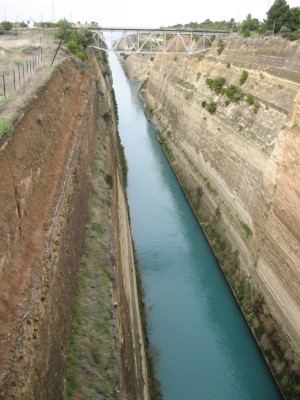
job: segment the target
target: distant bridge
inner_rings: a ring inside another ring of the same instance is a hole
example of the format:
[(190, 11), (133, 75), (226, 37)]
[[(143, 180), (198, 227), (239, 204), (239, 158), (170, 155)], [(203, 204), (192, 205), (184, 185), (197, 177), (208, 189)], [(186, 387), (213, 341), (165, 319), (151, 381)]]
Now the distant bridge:
[[(125, 54), (140, 53), (152, 54), (159, 53), (188, 54), (194, 54), (208, 49), (215, 38), (231, 35), (231, 32), (218, 30), (211, 31), (179, 29), (163, 29), (107, 27), (92, 29), (95, 33), (95, 37), (98, 41), (98, 45), (92, 46), (102, 50)], [(103, 43), (106, 39), (107, 48)], [(107, 34), (110, 33), (110, 38)]]

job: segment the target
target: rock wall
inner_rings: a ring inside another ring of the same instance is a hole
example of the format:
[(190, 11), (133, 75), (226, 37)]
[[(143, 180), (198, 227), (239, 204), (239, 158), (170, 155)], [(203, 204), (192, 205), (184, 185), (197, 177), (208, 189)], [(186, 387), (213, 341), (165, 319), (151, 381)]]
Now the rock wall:
[(147, 54), (138, 54), (140, 55), (130, 54), (132, 55), (121, 57), (120, 55), (120, 59), (123, 65), (125, 72), (129, 79), (135, 81), (144, 82), (148, 77), (150, 72), (151, 66), (154, 60), (155, 56)]
[(93, 131), (97, 115), (95, 86), (90, 73), (69, 60), (57, 68), (49, 82), (39, 89), (23, 112), (10, 142), (3, 145), (0, 155), (1, 171), (0, 187), (1, 215), (1, 292), (0, 311), (1, 327), (0, 337), (1, 399), (59, 398), (62, 389), (65, 352), (68, 345), (72, 316), (72, 305), (75, 293), (76, 276), (83, 245), (83, 225), (86, 218), (88, 189), (87, 180)]
[[(90, 53), (89, 61), (83, 64), (72, 58), (57, 66), (50, 80), (38, 90), (21, 114), (11, 140), (0, 144), (0, 202), (2, 211), (0, 217), (0, 256), (0, 399), (60, 399), (63, 392), (65, 363), (68, 352), (72, 322), (72, 312), (77, 286), (77, 274), (83, 251), (84, 225), (86, 221), (89, 196), (89, 179), (94, 142), (99, 139), (99, 112), (108, 121), (102, 133), (106, 141), (103, 145), (108, 155), (108, 163), (114, 184), (112, 199), (108, 198), (104, 206), (115, 224), (111, 228), (112, 241), (111, 246), (115, 253), (111, 257), (117, 277), (117, 284), (112, 290), (110, 308), (114, 310), (114, 302), (118, 302), (117, 327), (115, 338), (123, 362), (121, 374), (122, 396), (143, 399), (149, 399), (144, 342), (139, 310), (134, 261), (124, 188), (120, 182), (120, 156), (118, 151), (117, 126), (114, 115), (110, 77), (103, 74), (96, 58)], [(97, 320), (98, 314), (90, 317)]]
[[(251, 39), (230, 38), (226, 40), (224, 50), (219, 56), (217, 42), (208, 53), (192, 56), (157, 55), (148, 80), (145, 107), (148, 114), (156, 126), (172, 157), (174, 166), (179, 166), (184, 172), (183, 180), (187, 182), (193, 181), (204, 190), (206, 202), (211, 211), (211, 215), (221, 215), (220, 220), (234, 248), (238, 250), (241, 264), (253, 284), (261, 289), (273, 313), (283, 325), (299, 355), (300, 351), (300, 292), (299, 189), (300, 170), (299, 165), (300, 109), (300, 41), (292, 43), (279, 38)], [(229, 101), (225, 94), (218, 94), (208, 87), (206, 78), (225, 77), (225, 87), (232, 85), (246, 93), (241, 101)], [(250, 73), (242, 86), (240, 80), (244, 68)], [(212, 102), (216, 104), (216, 111), (210, 114), (208, 105)], [(252, 96), (251, 102), (246, 101), (248, 95)]]

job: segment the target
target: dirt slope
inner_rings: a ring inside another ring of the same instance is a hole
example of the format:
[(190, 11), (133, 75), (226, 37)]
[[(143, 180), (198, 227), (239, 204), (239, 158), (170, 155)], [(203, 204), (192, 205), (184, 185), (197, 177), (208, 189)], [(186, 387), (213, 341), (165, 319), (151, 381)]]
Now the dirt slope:
[(1, 284), (0, 299), (0, 376), (1, 398), (54, 398), (60, 394), (62, 382), (61, 378), (65, 348), (69, 336), (76, 270), (82, 250), (82, 226), (86, 217), (87, 175), (92, 132), (95, 122), (95, 92), (91, 75), (78, 67), (73, 61), (69, 60), (59, 67), (50, 81), (40, 89), (24, 111), (24, 115), (17, 125), (11, 142), (3, 144), (0, 154), (0, 171), (1, 236), (0, 241), (1, 261), (0, 280)]

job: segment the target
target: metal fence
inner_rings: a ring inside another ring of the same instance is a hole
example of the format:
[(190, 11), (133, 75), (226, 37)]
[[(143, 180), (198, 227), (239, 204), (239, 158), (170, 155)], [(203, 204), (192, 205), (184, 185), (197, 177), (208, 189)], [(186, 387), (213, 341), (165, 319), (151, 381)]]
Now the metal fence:
[(4, 74), (1, 76), (0, 89), (0, 101), (2, 97), (5, 100), (18, 91), (25, 83), (25, 82), (29, 80), (33, 74), (34, 70), (41, 64), (43, 56), (42, 48), (40, 48), (29, 58), (22, 63), (18, 65), (8, 74)]

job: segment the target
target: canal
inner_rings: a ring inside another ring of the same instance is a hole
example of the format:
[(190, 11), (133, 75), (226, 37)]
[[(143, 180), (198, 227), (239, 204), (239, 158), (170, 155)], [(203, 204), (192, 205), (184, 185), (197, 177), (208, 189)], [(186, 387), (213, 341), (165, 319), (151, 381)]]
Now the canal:
[(149, 338), (151, 344), (158, 352), (156, 375), (161, 384), (164, 400), (273, 400), (282, 399), (280, 394), (211, 250), (209, 245), (156, 138), (153, 127), (146, 119), (143, 112), (143, 103), (137, 99), (138, 84), (130, 82), (126, 77), (116, 55), (111, 54), (109, 59), (113, 77), (113, 84), (117, 100), (119, 117), (119, 131), (128, 163), (128, 180), (127, 191), (131, 220), (132, 233), (137, 253), (145, 295), (145, 302), (148, 310)]

